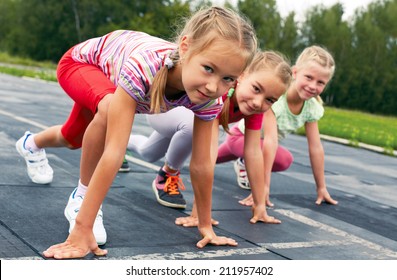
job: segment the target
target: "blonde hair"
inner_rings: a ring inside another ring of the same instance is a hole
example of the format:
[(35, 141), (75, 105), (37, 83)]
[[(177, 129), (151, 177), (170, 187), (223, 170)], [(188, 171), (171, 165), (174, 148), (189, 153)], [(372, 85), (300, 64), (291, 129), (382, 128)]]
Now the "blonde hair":
[[(327, 51), (324, 47), (316, 46), (318, 45), (314, 45), (304, 49), (297, 59), (295, 65), (298, 69), (304, 67), (306, 63), (313, 61), (317, 63), (323, 67), (329, 70), (330, 74), (330, 81), (333, 76), (335, 71), (335, 62), (333, 57), (328, 50)], [(315, 98), (322, 106), (323, 102), (323, 101), (319, 95), (318, 94)]]
[[(244, 18), (231, 9), (219, 7), (212, 7), (208, 8), (203, 8), (195, 13), (191, 18), (186, 19), (182, 30), (177, 37), (176, 42), (179, 43), (184, 36), (189, 36), (189, 49), (188, 53), (189, 57), (205, 50), (215, 39), (223, 39), (232, 42), (239, 50), (239, 54), (245, 59), (246, 63), (245, 67), (250, 63), (257, 48), (257, 39), (252, 25)], [(151, 113), (158, 113), (166, 109), (163, 96), (164, 96), (168, 72), (168, 68), (164, 65), (155, 75), (152, 86), (150, 90), (151, 100)], [(178, 50), (170, 56), (175, 66), (180, 60)]]
[[(258, 50), (255, 55), (251, 63), (247, 68), (244, 73), (244, 75), (248, 75), (260, 71), (269, 71), (275, 74), (276, 77), (280, 79), (283, 84), (284, 84), (286, 89), (288, 88), (292, 80), (292, 72), (290, 64), (288, 60), (281, 53), (273, 51), (260, 51)], [(225, 131), (229, 134), (228, 121), (229, 117), (230, 97), (226, 97), (223, 108), (220, 117), (220, 123)]]

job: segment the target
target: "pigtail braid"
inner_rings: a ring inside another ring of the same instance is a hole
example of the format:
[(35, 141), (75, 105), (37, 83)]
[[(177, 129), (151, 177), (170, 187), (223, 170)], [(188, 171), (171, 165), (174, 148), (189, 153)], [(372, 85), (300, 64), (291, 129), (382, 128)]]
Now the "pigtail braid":
[(169, 58), (172, 60), (172, 65), (168, 66), (165, 62), (165, 58), (162, 66), (155, 76), (150, 90), (151, 99), (150, 108), (150, 112), (156, 114), (167, 111), (168, 109), (164, 101), (164, 98), (167, 81), (168, 73), (173, 66), (179, 62), (179, 53), (177, 50), (171, 54)]
[(232, 97), (227, 97), (224, 102), (221, 113), (220, 114), (219, 122), (226, 133), (230, 134), (229, 129), (228, 122), (229, 124), (229, 118), (230, 102), (230, 98)]

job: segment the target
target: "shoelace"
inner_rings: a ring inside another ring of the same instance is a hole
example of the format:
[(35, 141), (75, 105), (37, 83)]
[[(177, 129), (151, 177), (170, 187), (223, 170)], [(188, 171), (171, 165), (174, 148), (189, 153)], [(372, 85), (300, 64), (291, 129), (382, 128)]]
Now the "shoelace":
[(165, 183), (164, 190), (166, 192), (170, 194), (171, 195), (176, 195), (180, 194), (179, 189), (185, 190), (185, 187), (183, 183), (181, 178), (177, 175), (171, 176), (173, 175), (169, 175)]

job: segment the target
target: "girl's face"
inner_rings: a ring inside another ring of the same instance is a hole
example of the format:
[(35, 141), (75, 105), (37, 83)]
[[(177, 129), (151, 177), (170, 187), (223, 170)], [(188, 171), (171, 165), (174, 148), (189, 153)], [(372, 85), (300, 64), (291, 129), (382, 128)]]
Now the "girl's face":
[(330, 71), (319, 64), (313, 61), (307, 63), (303, 66), (299, 68), (293, 67), (293, 76), (295, 80), (295, 87), (299, 96), (303, 100), (307, 100), (313, 97), (320, 95), (324, 90), (326, 86), (330, 79)]
[[(215, 40), (207, 49), (199, 53), (188, 56), (186, 61), (182, 61), (182, 83), (185, 91), (193, 104), (202, 104), (221, 96), (236, 84), (237, 78), (242, 72), (245, 66), (245, 59), (238, 53), (238, 49), (234, 46), (230, 46), (230, 42), (222, 40)], [(234, 47), (235, 51), (231, 51)]]
[(273, 72), (266, 70), (261, 70), (249, 74), (245, 74), (240, 77), (238, 85), (235, 94), (238, 106), (242, 114), (246, 116), (265, 112), (271, 107), (286, 90), (286, 86)]

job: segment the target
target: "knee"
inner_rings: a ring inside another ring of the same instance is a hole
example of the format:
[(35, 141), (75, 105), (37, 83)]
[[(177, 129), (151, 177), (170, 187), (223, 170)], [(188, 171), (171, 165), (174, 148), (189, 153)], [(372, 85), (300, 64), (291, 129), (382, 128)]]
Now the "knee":
[(99, 102), (97, 107), (97, 111), (92, 121), (98, 124), (106, 124), (107, 119), (107, 115), (109, 107), (109, 105), (113, 95), (111, 94), (107, 94), (107, 95), (103, 97), (103, 99)]
[(59, 137), (59, 142), (62, 143), (63, 146), (71, 150), (75, 150), (81, 148), (81, 145), (74, 144), (69, 142), (61, 133), (58, 137)]
[(65, 147), (71, 150), (73, 150), (81, 148), (81, 144), (79, 145), (76, 143), (72, 143), (66, 139), (63, 135), (61, 131), (60, 131), (57, 136), (58, 138), (58, 143), (61, 143), (63, 147)]
[(160, 159), (159, 156), (153, 154), (149, 152), (144, 151), (140, 151), (140, 154), (143, 159), (148, 162), (155, 162)]
[(290, 153), (284, 153), (282, 157), (277, 157), (273, 165), (272, 171), (274, 172), (278, 172), (287, 170), (290, 167), (294, 160), (293, 155)]

